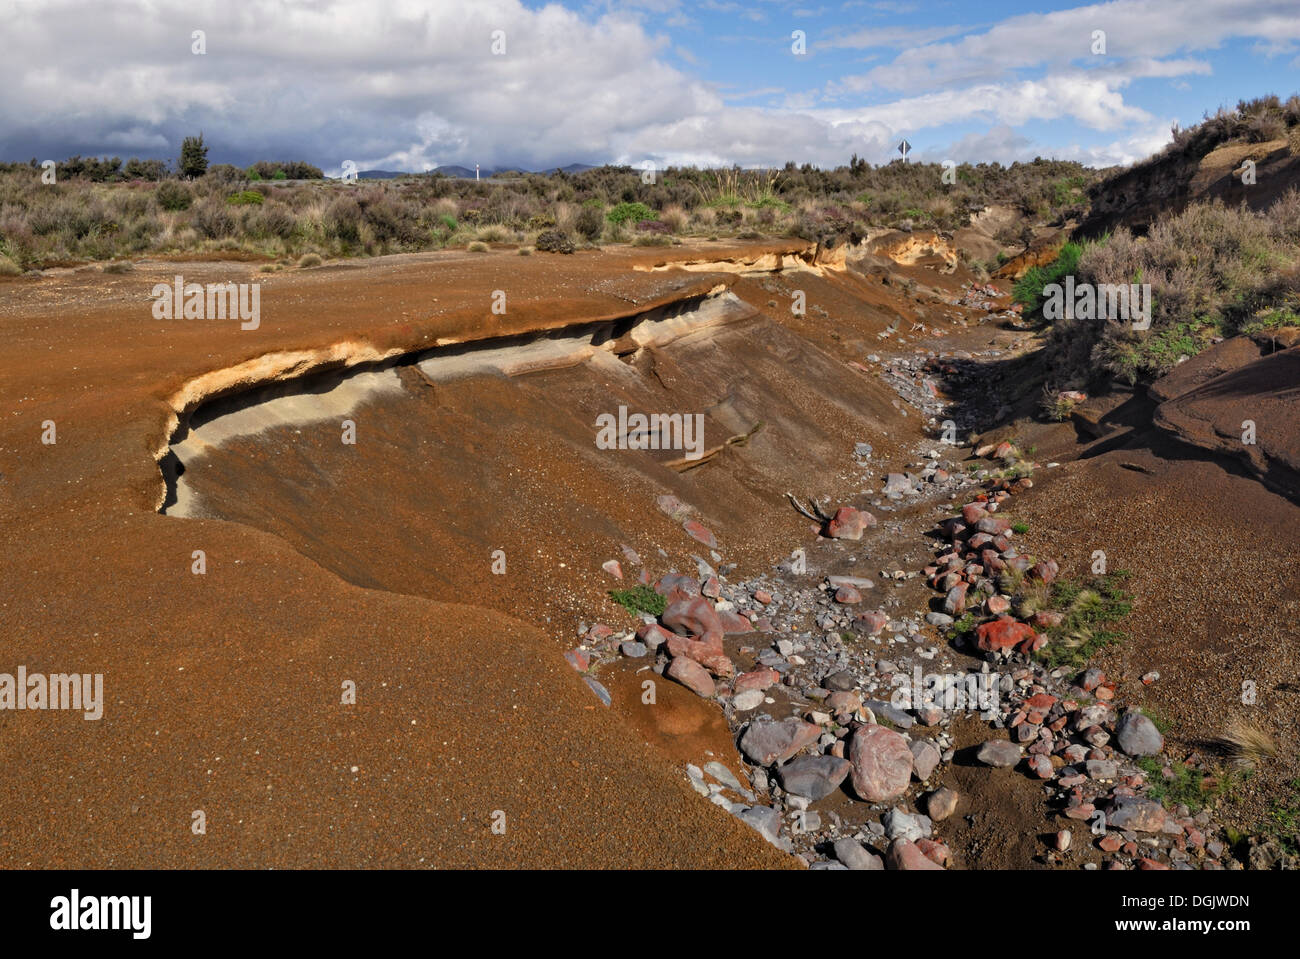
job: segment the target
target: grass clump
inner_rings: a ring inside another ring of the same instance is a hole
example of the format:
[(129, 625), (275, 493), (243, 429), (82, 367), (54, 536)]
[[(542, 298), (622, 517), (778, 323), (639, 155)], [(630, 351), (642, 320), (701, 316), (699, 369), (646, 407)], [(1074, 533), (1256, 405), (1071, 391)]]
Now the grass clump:
[(306, 268), (319, 267), (322, 263), (322, 259), (317, 253), (307, 253), (300, 258), (297, 264), (299, 268)]
[(620, 590), (610, 590), (608, 594), (612, 600), (622, 606), (632, 615), (638, 615), (644, 613), (657, 617), (663, 614), (666, 607), (666, 600), (649, 586), (643, 585), (638, 585), (628, 589)]
[(1049, 606), (1064, 613), (1061, 623), (1046, 630), (1049, 638), (1047, 645), (1035, 653), (1035, 657), (1049, 669), (1064, 666), (1081, 667), (1100, 651), (1123, 640), (1124, 634), (1113, 629), (1113, 625), (1128, 616), (1132, 609), (1132, 595), (1122, 587), (1131, 574), (1123, 569), (1112, 573), (1093, 577), (1081, 582), (1059, 580), (1051, 586)]
[(1173, 774), (1172, 778), (1165, 778), (1163, 761), (1155, 757), (1137, 759), (1136, 764), (1145, 774), (1148, 796), (1170, 809), (1184, 804), (1194, 814), (1218, 797), (1225, 796), (1235, 788), (1236, 782), (1232, 775), (1214, 776), (1193, 768), (1184, 763), (1171, 763), (1168, 768)]

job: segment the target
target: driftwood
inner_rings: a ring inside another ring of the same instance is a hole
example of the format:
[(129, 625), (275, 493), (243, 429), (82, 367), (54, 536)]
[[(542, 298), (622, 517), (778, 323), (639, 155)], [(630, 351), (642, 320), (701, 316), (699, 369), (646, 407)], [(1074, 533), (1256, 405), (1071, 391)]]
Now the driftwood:
[(831, 517), (823, 512), (811, 496), (807, 497), (809, 506), (805, 507), (793, 494), (787, 491), (786, 496), (797, 511), (805, 517), (820, 524), (825, 524), (831, 522)]
[(758, 421), (748, 432), (730, 437), (723, 443), (705, 451), (697, 458), (683, 458), (667, 461), (665, 465), (679, 472), (684, 472), (708, 462), (730, 446), (743, 446), (747, 444), (750, 438), (758, 432), (764, 425), (763, 421)]

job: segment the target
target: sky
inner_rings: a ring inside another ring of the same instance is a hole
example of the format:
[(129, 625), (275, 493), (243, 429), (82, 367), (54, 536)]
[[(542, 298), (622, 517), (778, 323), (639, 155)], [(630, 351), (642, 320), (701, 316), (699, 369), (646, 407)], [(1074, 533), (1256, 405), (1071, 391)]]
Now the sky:
[(304, 159), (337, 176), (349, 160), (360, 169), (423, 171), (443, 164), (540, 170), (570, 164), (778, 166), (790, 161), (834, 168), (855, 154), (873, 163), (889, 162), (906, 139), (912, 160), (1007, 163), (1042, 156), (1105, 166), (1136, 162), (1168, 142), (1171, 124), (1193, 125), (1208, 111), (1267, 93), (1300, 93), (1300, 0), (1116, 0), (1104, 3), (932, 0), (564, 0), (0, 0), (0, 160), (61, 159), (74, 154), (175, 159), (184, 136), (202, 132), (213, 163)]

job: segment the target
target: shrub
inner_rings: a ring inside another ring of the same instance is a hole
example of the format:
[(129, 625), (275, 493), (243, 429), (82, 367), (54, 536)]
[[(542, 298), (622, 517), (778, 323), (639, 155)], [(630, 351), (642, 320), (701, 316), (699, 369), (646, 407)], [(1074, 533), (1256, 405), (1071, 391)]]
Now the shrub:
[(166, 180), (160, 184), (155, 193), (155, 198), (162, 209), (175, 212), (188, 209), (192, 202), (193, 197), (189, 189), (182, 184), (174, 180)]
[(647, 614), (657, 617), (663, 614), (666, 607), (665, 597), (661, 596), (650, 587), (642, 584), (623, 590), (610, 590), (608, 594), (612, 600), (622, 606), (632, 615)]
[(576, 216), (574, 227), (578, 234), (589, 241), (596, 241), (601, 235), (604, 228), (604, 217), (601, 207), (584, 206)]
[(192, 216), (192, 225), (201, 236), (211, 239), (218, 239), (231, 235), (235, 229), (235, 220), (230, 211), (228, 205), (214, 198), (203, 201), (195, 207)]
[(488, 252), (489, 249), (486, 243), (475, 241), (469, 244), (467, 248), (468, 252)]
[(336, 198), (325, 211), (322, 218), (322, 223), (327, 233), (346, 243), (356, 243), (360, 241), (360, 226), (362, 218), (362, 212), (359, 204), (355, 198), (349, 195)]
[(265, 198), (262, 193), (255, 190), (247, 190), (234, 193), (227, 197), (227, 203), (234, 206), (245, 205), (260, 205), (264, 202)]
[(308, 268), (317, 267), (322, 264), (322, 259), (317, 253), (307, 253), (298, 260), (297, 266), (300, 268)]
[(644, 220), (651, 220), (655, 218), (655, 213), (642, 203), (638, 202), (621, 202), (606, 213), (606, 219), (611, 223), (621, 226), (627, 223), (637, 223)]
[(21, 275), (22, 271), (21, 268), (6, 256), (0, 254), (0, 276), (14, 276)]
[(535, 245), (536, 250), (543, 252), (549, 252), (565, 254), (571, 254), (575, 252), (575, 245), (571, 237), (559, 231), (552, 230), (543, 232), (538, 236)]

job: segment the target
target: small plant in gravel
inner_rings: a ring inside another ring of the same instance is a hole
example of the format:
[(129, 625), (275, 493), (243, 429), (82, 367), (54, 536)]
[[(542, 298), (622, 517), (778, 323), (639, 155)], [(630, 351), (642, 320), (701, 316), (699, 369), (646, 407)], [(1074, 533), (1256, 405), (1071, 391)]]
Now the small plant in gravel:
[(1137, 760), (1137, 765), (1145, 774), (1148, 796), (1170, 809), (1185, 804), (1194, 815), (1214, 799), (1231, 791), (1235, 784), (1231, 775), (1215, 776), (1181, 762), (1171, 762), (1168, 767), (1173, 776), (1167, 779), (1164, 773), (1165, 766), (1162, 760), (1155, 756)]
[(1022, 535), (1028, 532), (1030, 528), (1029, 524), (1023, 521), (1015, 521), (1011, 527), (1012, 531), (1018, 535)]
[(1277, 754), (1277, 746), (1272, 736), (1265, 730), (1241, 717), (1234, 717), (1220, 738), (1220, 742), (1227, 750), (1236, 764), (1247, 767), (1252, 766), (1260, 760), (1275, 758)]
[(646, 613), (657, 617), (663, 614), (666, 607), (665, 598), (646, 585), (638, 585), (628, 589), (620, 590), (610, 590), (608, 594), (612, 600), (625, 608), (630, 614), (635, 615)]
[(1058, 580), (1051, 588), (1049, 606), (1063, 612), (1064, 618), (1059, 625), (1047, 629), (1049, 643), (1034, 655), (1048, 668), (1063, 666), (1082, 666), (1103, 649), (1124, 640), (1124, 635), (1110, 627), (1131, 613), (1133, 597), (1122, 586), (1131, 574), (1123, 569), (1105, 575), (1093, 577), (1081, 582)]

